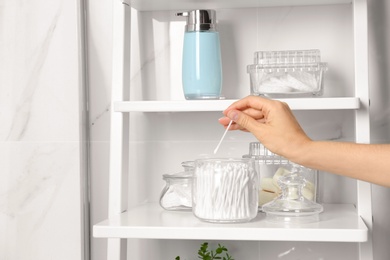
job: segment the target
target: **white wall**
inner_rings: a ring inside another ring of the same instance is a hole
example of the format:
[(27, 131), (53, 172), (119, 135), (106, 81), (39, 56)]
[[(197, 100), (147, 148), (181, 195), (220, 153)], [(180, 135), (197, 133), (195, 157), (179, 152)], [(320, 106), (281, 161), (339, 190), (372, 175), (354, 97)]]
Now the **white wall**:
[[(353, 44), (350, 5), (314, 7), (224, 10), (218, 10), (225, 74), (224, 93), (226, 97), (237, 98), (249, 94), (248, 80), (245, 67), (252, 59), (252, 53), (256, 50), (320, 48), (325, 61), (329, 62), (330, 69), (326, 76), (325, 96), (347, 96), (353, 94)], [(137, 159), (132, 172), (139, 172), (150, 159), (154, 164), (148, 164), (148, 171), (135, 176), (144, 186), (135, 185), (136, 181), (130, 182), (137, 195), (129, 201), (158, 200), (162, 174), (180, 170), (180, 162), (192, 158), (206, 150), (212, 151), (221, 134), (220, 128), (215, 122), (220, 113), (201, 114), (202, 120), (208, 123), (208, 128), (198, 128), (198, 132), (189, 139), (187, 135), (176, 132), (174, 137), (170, 133), (175, 131), (175, 124), (180, 123), (186, 130), (191, 131), (191, 117), (200, 119), (198, 113), (170, 115), (153, 113), (145, 116), (132, 115), (134, 130), (130, 139), (135, 148), (130, 152)], [(109, 134), (109, 111), (111, 74), (112, 18), (112, 1), (89, 1), (88, 10), (90, 85), (92, 197), (92, 224), (107, 217), (107, 197)], [(180, 82), (180, 53), (183, 22), (171, 12), (155, 12), (151, 13), (133, 13), (134, 24), (139, 22), (143, 38), (133, 38), (132, 75), (132, 99), (153, 99), (182, 98)], [(369, 0), (370, 74), (372, 114), (372, 142), (390, 142), (389, 80), (387, 70), (390, 59), (387, 48), (389, 39), (387, 16), (390, 12), (390, 5), (384, 0)], [(279, 259), (279, 254), (283, 254), (283, 260), (306, 256), (302, 259), (337, 259), (357, 259), (357, 244), (323, 243), (244, 243), (225, 242), (235, 249), (236, 257), (250, 259), (243, 251), (251, 252), (255, 260), (259, 255), (267, 259)], [(321, 116), (331, 124), (312, 123), (318, 114), (304, 112), (296, 114), (310, 135), (317, 139), (353, 140), (353, 122), (349, 118), (354, 114), (350, 112), (343, 113), (323, 112)], [(386, 260), (390, 254), (387, 244), (390, 233), (390, 225), (386, 219), (390, 211), (384, 206), (390, 198), (389, 189), (373, 185), (374, 235), (374, 260)], [(328, 202), (354, 202), (355, 181), (324, 173), (321, 176), (322, 187), (321, 200)], [(130, 240), (129, 243), (137, 260), (136, 252), (142, 251), (145, 247), (152, 248), (146, 258), (154, 260), (157, 254), (168, 256), (170, 251), (195, 252), (199, 241), (140, 241)], [(247, 152), (247, 143), (253, 139), (247, 135), (236, 133), (226, 137), (227, 154), (241, 155)], [(105, 239), (92, 239), (92, 260), (105, 259)], [(161, 156), (169, 146), (170, 156)], [(312, 23), (302, 22), (312, 18)], [(339, 189), (332, 189), (337, 184)], [(158, 128), (158, 133), (152, 130)]]
[[(385, 0), (371, 0), (369, 3), (369, 50), (370, 64), (369, 71), (371, 103), (371, 141), (374, 143), (390, 143), (390, 73), (390, 34), (389, 30), (390, 22), (390, 2)], [(374, 231), (373, 236), (375, 260), (384, 260), (389, 259), (390, 253), (389, 243), (390, 233), (390, 224), (388, 216), (390, 215), (390, 208), (386, 206), (390, 197), (390, 189), (382, 187), (377, 185), (373, 185), (373, 205)]]
[(51, 1), (37, 0), (24, 1), (4, 0), (0, 2), (0, 162), (0, 260), (73, 260), (82, 259), (83, 253), (81, 187), (81, 119), (80, 115), (82, 78), (80, 58), (79, 1), (55, 0)]

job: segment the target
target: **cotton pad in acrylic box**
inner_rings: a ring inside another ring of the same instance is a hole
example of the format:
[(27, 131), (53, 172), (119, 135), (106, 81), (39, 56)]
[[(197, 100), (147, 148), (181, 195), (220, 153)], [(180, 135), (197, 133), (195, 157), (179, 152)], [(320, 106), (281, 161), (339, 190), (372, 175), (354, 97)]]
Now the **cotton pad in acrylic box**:
[(320, 96), (323, 94), (324, 78), (324, 74), (327, 70), (327, 63), (321, 62), (320, 50), (290, 50), (286, 51), (259, 51), (254, 53), (254, 64), (246, 66), (250, 77), (251, 95), (262, 95), (272, 97), (307, 97)]

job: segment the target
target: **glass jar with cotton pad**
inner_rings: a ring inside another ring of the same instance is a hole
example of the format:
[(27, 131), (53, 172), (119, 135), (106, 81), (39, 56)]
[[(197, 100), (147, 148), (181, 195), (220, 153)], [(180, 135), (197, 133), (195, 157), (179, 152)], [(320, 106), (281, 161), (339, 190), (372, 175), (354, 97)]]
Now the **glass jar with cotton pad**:
[(304, 195), (304, 190), (307, 185), (307, 181), (302, 172), (304, 167), (294, 163), (291, 171), (285, 174), (278, 179), (278, 184), (281, 189), (280, 195), (270, 202), (263, 205), (262, 209), (266, 214), (268, 220), (295, 223), (305, 223), (317, 221), (319, 220), (319, 215), (323, 210), (322, 205), (312, 200), (308, 199)]
[[(294, 164), (285, 158), (274, 153), (267, 149), (264, 145), (259, 142), (251, 142), (249, 145), (249, 153), (244, 155), (243, 158), (251, 158), (255, 160), (255, 166), (259, 176), (259, 195), (258, 193), (259, 210), (262, 211), (262, 206), (276, 198), (280, 195), (282, 191), (278, 181), (280, 177), (290, 174)], [(303, 187), (302, 194), (306, 199), (317, 202), (318, 200), (318, 171), (313, 169), (308, 168), (301, 166), (300, 171), (301, 175), (305, 178), (305, 186)]]

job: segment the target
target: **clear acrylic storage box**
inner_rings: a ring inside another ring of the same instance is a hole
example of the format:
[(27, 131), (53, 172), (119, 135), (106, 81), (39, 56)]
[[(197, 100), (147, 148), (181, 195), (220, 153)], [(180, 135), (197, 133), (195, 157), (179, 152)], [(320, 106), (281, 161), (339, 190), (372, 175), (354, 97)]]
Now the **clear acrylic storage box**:
[[(278, 197), (282, 192), (279, 182), (280, 178), (289, 174), (296, 165), (285, 158), (270, 151), (259, 142), (251, 142), (249, 145), (249, 154), (244, 155), (243, 158), (251, 158), (255, 160), (255, 164), (256, 170), (259, 174), (260, 181), (259, 184), (259, 192), (258, 197), (259, 208), (262, 212), (262, 206), (265, 204), (270, 202)], [(318, 180), (318, 171), (306, 167), (300, 166), (300, 173), (304, 178), (306, 183), (302, 190), (302, 195), (307, 199), (315, 202), (318, 198), (317, 194)]]
[(319, 96), (323, 94), (324, 73), (327, 71), (327, 63), (321, 62), (320, 50), (291, 50), (287, 51), (259, 51), (254, 53), (254, 64), (246, 66), (250, 77), (251, 95), (262, 95), (272, 97), (296, 97)]

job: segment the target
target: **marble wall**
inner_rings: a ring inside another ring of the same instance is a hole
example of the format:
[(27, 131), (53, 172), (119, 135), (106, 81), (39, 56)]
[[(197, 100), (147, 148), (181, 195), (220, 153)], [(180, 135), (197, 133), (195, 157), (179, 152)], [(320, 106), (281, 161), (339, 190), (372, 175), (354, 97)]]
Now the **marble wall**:
[(81, 34), (79, 20), (80, 1), (55, 0), (51, 1), (39, 0), (24, 1), (18, 0), (0, 0), (0, 7), (0, 231), (0, 260), (73, 260), (82, 259), (83, 251), (82, 177), (85, 173), (81, 157), (83, 149), (81, 140), (83, 127), (81, 114), (83, 102), (82, 97), (83, 78), (80, 46)]

